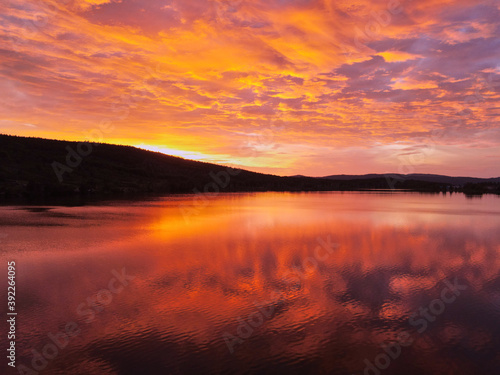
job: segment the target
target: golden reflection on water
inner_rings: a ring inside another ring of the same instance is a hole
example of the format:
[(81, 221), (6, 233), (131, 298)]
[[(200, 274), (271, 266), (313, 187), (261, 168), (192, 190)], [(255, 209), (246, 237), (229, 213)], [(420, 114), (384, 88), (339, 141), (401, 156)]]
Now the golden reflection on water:
[[(22, 361), (29, 363), (31, 348), (42, 348), (49, 332), (56, 332), (68, 321), (78, 321), (83, 332), (50, 363), (51, 373), (66, 373), (67, 369), (91, 373), (126, 373), (138, 363), (146, 361), (152, 374), (163, 370), (210, 373), (229, 372), (251, 365), (262, 371), (271, 366), (292, 369), (315, 368), (325, 372), (362, 371), (364, 358), (377, 355), (384, 341), (393, 339), (400, 330), (411, 330), (407, 320), (414, 311), (438, 297), (443, 280), (458, 277), (470, 284), (470, 293), (449, 307), (428, 336), (421, 336), (409, 351), (420, 354), (418, 361), (404, 357), (387, 371), (396, 373), (405, 365), (430, 373), (455, 366), (437, 359), (444, 355), (474, 369), (466, 354), (458, 355), (452, 350), (458, 342), (474, 356), (479, 348), (498, 351), (499, 326), (490, 317), (499, 315), (500, 277), (500, 199), (493, 195), (471, 201), (462, 195), (381, 194), (365, 193), (260, 193), (256, 194), (226, 194), (211, 198), (206, 206), (194, 205), (192, 196), (178, 196), (128, 204), (121, 202), (87, 207), (55, 207), (35, 213), (20, 207), (0, 207), (2, 230), (6, 235), (1, 244), (3, 261), (16, 259), (20, 289), (19, 306), (24, 324), (19, 326), (21, 333)], [(88, 324), (76, 308), (108, 285), (113, 270), (122, 270), (136, 277)], [(275, 309), (246, 339), (236, 345), (231, 356), (223, 337), (224, 333), (236, 335), (240, 322), (259, 310), (257, 304)], [(195, 208), (197, 212), (186, 219), (179, 208)], [(500, 360), (492, 354), (491, 366)], [(442, 347), (451, 352), (443, 355)], [(320, 246), (326, 242), (335, 246)]]

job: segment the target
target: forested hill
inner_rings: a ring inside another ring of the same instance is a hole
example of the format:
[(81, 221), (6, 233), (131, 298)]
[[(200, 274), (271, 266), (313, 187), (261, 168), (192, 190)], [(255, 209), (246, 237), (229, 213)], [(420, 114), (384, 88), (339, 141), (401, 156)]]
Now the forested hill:
[[(174, 157), (129, 146), (83, 143), (4, 135), (0, 135), (0, 198), (4, 199), (24, 197), (31, 198), (82, 195), (104, 196), (143, 193), (165, 194), (174, 193), (261, 191), (317, 191), (340, 190), (391, 189), (405, 189), (417, 191), (443, 191), (456, 189), (453, 184), (431, 181), (421, 181), (414, 177), (393, 175), (389, 176), (377, 175), (366, 178), (315, 178), (302, 176), (286, 177), (258, 173)], [(473, 193), (496, 192), (500, 191), (498, 184), (473, 184)]]
[(14, 136), (0, 135), (0, 195), (5, 197), (16, 196), (44, 196), (76, 194), (159, 193), (190, 193), (216, 190), (215, 183), (220, 191), (235, 191), (328, 190), (334, 187), (333, 181), (305, 177), (301, 178), (282, 177), (229, 168), (219, 165), (189, 160), (128, 146), (105, 144), (93, 144)]

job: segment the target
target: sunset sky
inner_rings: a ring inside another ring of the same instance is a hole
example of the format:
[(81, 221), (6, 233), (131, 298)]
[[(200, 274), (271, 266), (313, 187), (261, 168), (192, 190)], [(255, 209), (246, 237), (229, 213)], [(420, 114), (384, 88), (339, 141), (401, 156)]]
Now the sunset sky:
[(3, 0), (0, 4), (0, 133), (68, 140), (89, 140), (131, 145), (193, 159), (242, 167), (255, 171), (286, 175), (302, 174), (315, 176), (370, 173), (432, 173), (486, 177), (500, 177), (500, 1), (450, 0), (139, 0), (51, 0), (31, 1)]

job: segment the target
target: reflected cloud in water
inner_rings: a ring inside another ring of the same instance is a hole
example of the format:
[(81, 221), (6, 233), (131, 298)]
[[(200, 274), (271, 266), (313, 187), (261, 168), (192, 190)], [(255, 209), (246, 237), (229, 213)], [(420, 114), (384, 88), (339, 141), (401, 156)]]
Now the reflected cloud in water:
[[(2, 259), (16, 259), (20, 289), (18, 300), (20, 315), (19, 361), (29, 366), (32, 356), (30, 349), (43, 347), (49, 332), (55, 332), (70, 321), (80, 322), (83, 332), (50, 363), (46, 373), (153, 374), (229, 373), (363, 374), (366, 358), (375, 359), (383, 344), (395, 339), (403, 331), (411, 332), (415, 340), (383, 373), (388, 374), (493, 374), (500, 366), (500, 200), (495, 195), (471, 200), (462, 195), (379, 194), (369, 193), (263, 193), (220, 195), (187, 223), (177, 208), (193, 204), (190, 196), (176, 196), (129, 204), (120, 202), (91, 206), (20, 210), (16, 207), (1, 207), (5, 236), (2, 246)], [(86, 324), (77, 311), (78, 304), (108, 285), (111, 270), (124, 267), (135, 276), (133, 283), (100, 312), (92, 323)], [(409, 322), (409, 316), (440, 296), (444, 281), (458, 278), (470, 286), (420, 335)], [(230, 353), (223, 336), (226, 331), (235, 336), (241, 320), (258, 311), (256, 303), (269, 307), (273, 292), (280, 292), (279, 303), (274, 305), (273, 313)], [(317, 258), (318, 238), (328, 238), (337, 245), (326, 257)], [(305, 263), (306, 259), (316, 259), (316, 265)], [(289, 282), (292, 274), (298, 282)]]

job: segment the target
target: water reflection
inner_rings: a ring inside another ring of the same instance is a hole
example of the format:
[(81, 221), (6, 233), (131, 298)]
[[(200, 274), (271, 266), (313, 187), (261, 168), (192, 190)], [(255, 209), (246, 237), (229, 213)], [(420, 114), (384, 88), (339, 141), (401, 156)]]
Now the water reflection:
[[(64, 332), (66, 323), (75, 321), (81, 330), (43, 369), (42, 374), (217, 374), (221, 373), (362, 374), (367, 364), (385, 351), (380, 346), (408, 331), (414, 340), (381, 374), (496, 374), (500, 364), (500, 260), (500, 199), (488, 195), (479, 200), (468, 200), (462, 194), (444, 195), (349, 193), (266, 194), (221, 194), (186, 222), (178, 208), (193, 206), (192, 196), (179, 196), (129, 204), (121, 202), (82, 207), (1, 208), (2, 261), (14, 259), (18, 265), (19, 361), (32, 369), (33, 348), (40, 352), (49, 341), (48, 333)], [(408, 318), (440, 297), (445, 280), (453, 281), (455, 277), (468, 286), (420, 335)], [(94, 302), (97, 291), (108, 289), (114, 273), (124, 271), (135, 278), (108, 302), (102, 292), (100, 302)], [(90, 308), (96, 318), (87, 323)]]

